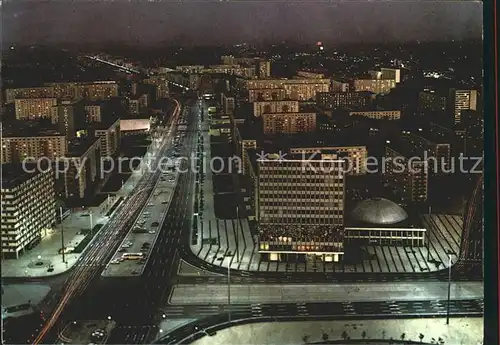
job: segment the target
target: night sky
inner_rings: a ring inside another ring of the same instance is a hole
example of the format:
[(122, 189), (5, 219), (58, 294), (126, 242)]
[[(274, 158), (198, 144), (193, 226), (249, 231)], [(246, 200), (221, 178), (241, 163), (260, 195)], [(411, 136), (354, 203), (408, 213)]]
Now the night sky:
[(482, 3), (474, 1), (434, 1), (430, 0), (412, 1), (408, 0), (390, 1), (376, 0), (368, 1), (346, 0), (319, 1), (311, 0), (292, 1), (286, 0), (235, 0), (224, 2), (213, 0), (168, 0), (153, 3), (146, 0), (93, 0), (72, 0), (45, 1), (41, 0), (3, 0), (2, 36), (6, 44), (88, 43), (117, 42), (147, 45), (171, 43), (190, 45), (237, 43), (242, 42), (273, 42), (284, 40), (300, 43), (322, 41), (329, 44), (351, 42), (390, 41), (422, 41), (457, 40), (481, 37), (482, 25)]

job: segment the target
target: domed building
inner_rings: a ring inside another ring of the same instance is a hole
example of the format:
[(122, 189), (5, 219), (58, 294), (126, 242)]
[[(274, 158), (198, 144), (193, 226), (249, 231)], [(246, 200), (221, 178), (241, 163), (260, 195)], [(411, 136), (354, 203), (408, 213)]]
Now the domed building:
[(384, 198), (373, 198), (364, 200), (357, 204), (351, 214), (351, 218), (356, 222), (377, 225), (388, 225), (400, 223), (408, 219), (408, 215), (406, 211), (396, 203)]
[(359, 202), (347, 216), (345, 232), (345, 243), (357, 243), (361, 245), (384, 245), (407, 246), (425, 246), (425, 239), (426, 229), (416, 226), (407, 212), (403, 208), (393, 201), (383, 198), (371, 198)]

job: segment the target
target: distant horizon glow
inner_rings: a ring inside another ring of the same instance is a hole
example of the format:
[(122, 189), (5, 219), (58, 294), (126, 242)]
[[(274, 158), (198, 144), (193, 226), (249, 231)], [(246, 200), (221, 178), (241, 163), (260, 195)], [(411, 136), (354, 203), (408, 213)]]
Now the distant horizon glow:
[(91, 2), (37, 2), (35, 7), (32, 0), (18, 0), (4, 3), (2, 33), (4, 44), (41, 45), (77, 43), (82, 44), (104, 44), (108, 42), (141, 46), (156, 46), (168, 44), (206, 45), (234, 44), (243, 42), (264, 43), (284, 41), (302, 44), (308, 43), (312, 45), (316, 42), (329, 45), (358, 42), (363, 43), (377, 42), (440, 41), (467, 40), (482, 37), (482, 3), (472, 1), (450, 2), (429, 1), (413, 2), (406, 1), (394, 2), (302, 2), (252, 1), (224, 2), (185, 0), (181, 3), (173, 2)]

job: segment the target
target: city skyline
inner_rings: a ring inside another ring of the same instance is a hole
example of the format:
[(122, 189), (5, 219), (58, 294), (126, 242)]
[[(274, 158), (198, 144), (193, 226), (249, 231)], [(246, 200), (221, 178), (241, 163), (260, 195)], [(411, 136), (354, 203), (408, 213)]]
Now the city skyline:
[(6, 44), (61, 44), (68, 43), (95, 44), (108, 42), (146, 46), (154, 46), (172, 43), (185, 45), (234, 44), (244, 42), (278, 42), (284, 40), (301, 44), (321, 41), (328, 44), (359, 42), (449, 41), (482, 38), (482, 2), (474, 1), (452, 2), (356, 2), (352, 3), (340, 2), (266, 2), (249, 0), (236, 2), (203, 1), (187, 0), (181, 3), (135, 3), (127, 2), (83, 3), (37, 2), (36, 8), (30, 0), (13, 2), (9, 1), (3, 3), (3, 20), (2, 35)]

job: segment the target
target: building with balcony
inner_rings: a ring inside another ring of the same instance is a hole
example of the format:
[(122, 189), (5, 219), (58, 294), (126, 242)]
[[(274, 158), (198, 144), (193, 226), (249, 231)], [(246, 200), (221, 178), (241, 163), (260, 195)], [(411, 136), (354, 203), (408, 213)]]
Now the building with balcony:
[(263, 114), (280, 113), (295, 113), (299, 112), (299, 101), (287, 101), (259, 101), (253, 103), (253, 117), (259, 117)]
[(42, 171), (37, 169), (36, 164), (23, 166), (19, 164), (2, 164), (1, 206), (1, 241), (2, 259), (19, 258), (26, 251), (37, 245), (56, 220), (56, 206), (54, 184), (54, 176), (51, 170)]
[(256, 89), (284, 89), (286, 94), (287, 99), (302, 101), (308, 101), (312, 99), (314, 100), (317, 92), (330, 92), (330, 83), (329, 79), (313, 79), (297, 78), (295, 79), (251, 79), (245, 80), (245, 87), (247, 90)]
[(57, 105), (57, 98), (16, 98), (14, 101), (15, 105), (15, 109), (16, 119), (21, 120), (28, 120), (47, 119), (51, 119), (52, 115), (53, 107)]
[(96, 138), (99, 138), (101, 142), (100, 146), (101, 152), (101, 157), (111, 157), (117, 154), (119, 150), (121, 139), (120, 123), (120, 119), (116, 119), (105, 123), (99, 123), (93, 124), (91, 130)]
[(24, 128), (21, 130), (11, 132), (3, 131), (2, 136), (1, 145), (2, 163), (20, 163), (29, 158), (35, 160), (42, 159), (53, 160), (59, 157), (65, 156), (67, 152), (67, 141), (65, 136), (56, 130), (49, 129), (29, 128)]
[(316, 131), (316, 113), (304, 112), (294, 112), (292, 113), (266, 113), (262, 114), (263, 126), (263, 131), (265, 135), (284, 134), (291, 134)]
[(267, 101), (278, 101), (285, 100), (286, 96), (286, 91), (282, 88), (277, 89), (248, 89), (248, 102)]

